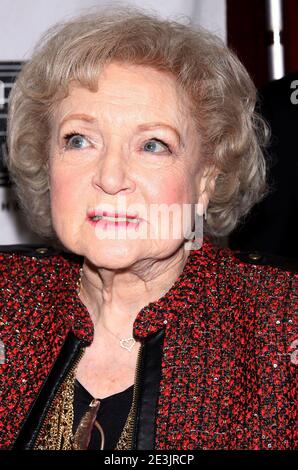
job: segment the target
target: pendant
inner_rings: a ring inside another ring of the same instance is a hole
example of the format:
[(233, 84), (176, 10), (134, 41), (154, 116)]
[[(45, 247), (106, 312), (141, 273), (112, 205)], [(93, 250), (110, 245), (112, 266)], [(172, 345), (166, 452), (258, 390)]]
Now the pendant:
[(125, 349), (129, 351), (130, 353), (133, 348), (136, 342), (134, 338), (132, 337), (125, 339), (121, 339), (120, 342), (120, 346)]

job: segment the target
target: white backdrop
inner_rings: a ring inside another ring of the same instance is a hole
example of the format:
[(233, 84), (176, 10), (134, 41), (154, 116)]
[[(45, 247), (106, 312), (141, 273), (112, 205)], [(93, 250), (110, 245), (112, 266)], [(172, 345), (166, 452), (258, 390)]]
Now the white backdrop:
[[(78, 13), (89, 7), (114, 3), (113, 1), (85, 0), (1, 0), (0, 9), (0, 61), (23, 61), (29, 58), (33, 47), (43, 32), (51, 25), (61, 20)], [(165, 17), (170, 17), (179, 20), (179, 15), (185, 15), (191, 18), (192, 22), (203, 26), (226, 40), (226, 0), (163, 0), (144, 0), (142, 1), (117, 1), (116, 4), (134, 4), (146, 9), (153, 9)], [(0, 245), (22, 243), (39, 242), (38, 238), (26, 228), (26, 224), (17, 210), (11, 189), (0, 185)]]

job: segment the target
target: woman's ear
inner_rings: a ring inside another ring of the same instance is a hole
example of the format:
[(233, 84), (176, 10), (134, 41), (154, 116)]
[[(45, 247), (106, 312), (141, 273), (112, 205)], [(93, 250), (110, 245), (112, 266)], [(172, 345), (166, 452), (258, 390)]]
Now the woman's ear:
[(204, 170), (197, 178), (197, 211), (198, 215), (202, 215), (206, 214), (207, 209), (210, 197), (213, 192), (214, 192), (216, 180), (220, 171), (213, 166), (207, 166)]

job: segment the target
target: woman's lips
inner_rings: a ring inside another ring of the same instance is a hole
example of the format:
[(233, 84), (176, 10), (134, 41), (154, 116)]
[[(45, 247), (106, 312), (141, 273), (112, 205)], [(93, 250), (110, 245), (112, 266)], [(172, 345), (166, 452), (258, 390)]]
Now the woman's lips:
[[(101, 213), (93, 211), (88, 214), (87, 219), (90, 224), (94, 227), (102, 228), (104, 231), (110, 228), (129, 229), (133, 229), (138, 232), (139, 227), (143, 220), (137, 217), (134, 218), (130, 216), (119, 214), (113, 214), (105, 212), (101, 212)], [(114, 218), (116, 220), (110, 220), (110, 218)], [(127, 220), (117, 220), (118, 219), (125, 219)]]
[(133, 219), (138, 218), (138, 214), (136, 213), (132, 214), (124, 213), (114, 213), (106, 211), (94, 210), (90, 210), (92, 211), (88, 211), (87, 216), (91, 218), (95, 217), (96, 216), (104, 216), (118, 218), (129, 218)]
[(129, 228), (129, 229), (133, 228), (137, 231), (142, 221), (140, 219), (138, 223), (134, 222), (130, 222), (129, 220), (125, 221), (115, 221), (115, 222), (103, 219), (95, 221), (96, 220), (88, 219), (88, 222), (93, 226), (100, 227), (104, 229), (105, 230), (109, 228), (115, 227), (122, 228)]

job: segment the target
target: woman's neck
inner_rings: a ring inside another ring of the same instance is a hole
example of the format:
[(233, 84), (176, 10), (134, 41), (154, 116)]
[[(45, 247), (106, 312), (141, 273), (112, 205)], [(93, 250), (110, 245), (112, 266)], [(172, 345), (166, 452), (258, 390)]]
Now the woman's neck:
[(175, 282), (183, 270), (190, 252), (185, 250), (183, 244), (173, 255), (165, 259), (144, 259), (128, 267), (127, 269), (115, 270), (95, 267), (86, 259), (83, 266), (83, 273), (81, 281), (80, 298), (87, 308), (89, 312), (95, 328), (101, 323), (113, 331), (131, 332), (134, 321), (139, 311), (150, 302), (156, 301), (166, 293)]

